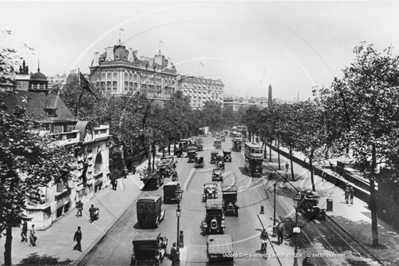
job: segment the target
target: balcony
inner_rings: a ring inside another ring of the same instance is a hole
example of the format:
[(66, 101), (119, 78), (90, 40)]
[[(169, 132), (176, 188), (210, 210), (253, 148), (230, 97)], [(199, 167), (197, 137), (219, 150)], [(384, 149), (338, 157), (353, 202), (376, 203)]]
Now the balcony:
[(100, 125), (100, 127), (98, 127), (94, 128), (94, 132), (95, 132), (94, 136), (94, 140), (96, 139), (100, 139), (109, 137), (109, 126), (107, 125)]
[(78, 130), (73, 130), (69, 132), (55, 133), (57, 134), (51, 134), (52, 137), (54, 137), (55, 141), (58, 145), (64, 145), (75, 144), (79, 142), (80, 136), (80, 131)]

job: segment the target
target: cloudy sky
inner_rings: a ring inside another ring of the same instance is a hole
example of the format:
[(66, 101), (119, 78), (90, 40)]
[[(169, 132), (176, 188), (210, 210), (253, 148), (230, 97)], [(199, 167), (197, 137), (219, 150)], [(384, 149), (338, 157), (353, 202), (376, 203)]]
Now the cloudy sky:
[[(126, 46), (138, 51), (139, 56), (153, 57), (161, 49), (162, 53), (171, 59), (180, 74), (189, 75), (200, 75), (214, 79), (221, 79), (225, 85), (225, 92), (239, 96), (267, 96), (267, 88), (271, 83), (274, 97), (293, 100), (299, 90), (300, 98), (306, 99), (311, 96), (311, 90), (314, 85), (330, 85), (334, 76), (342, 77), (341, 70), (354, 61), (353, 48), (363, 41), (374, 45), (380, 51), (392, 44), (395, 53), (399, 54), (399, 1), (127, 1), (89, 1), (83, 2), (43, 1), (13, 2), (0, 0), (0, 30), (12, 30), (12, 36), (2, 36), (0, 45), (18, 49), (25, 58), (31, 70), (36, 71), (39, 59), (41, 72), (47, 75), (60, 74), (79, 67), (83, 73), (88, 73), (94, 52), (104, 52), (105, 48), (117, 44), (120, 32), (122, 41)], [(23, 48), (25, 44), (36, 49), (33, 55)]]

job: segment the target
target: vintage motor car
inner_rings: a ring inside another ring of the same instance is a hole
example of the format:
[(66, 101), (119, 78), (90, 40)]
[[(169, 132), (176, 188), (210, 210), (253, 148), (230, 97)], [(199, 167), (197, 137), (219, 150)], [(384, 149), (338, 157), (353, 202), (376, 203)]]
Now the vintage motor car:
[(199, 138), (195, 139), (195, 140), (193, 144), (197, 147), (197, 151), (203, 151), (203, 142), (204, 142), (202, 138)]
[(225, 141), (226, 139), (225, 135), (222, 135), (221, 137), (221, 141)]
[(219, 153), (216, 158), (216, 164), (217, 168), (223, 170), (224, 172), (225, 168), (224, 157)]
[(219, 153), (217, 150), (213, 150), (212, 152), (211, 150), (211, 159), (210, 163), (213, 164), (215, 164), (217, 159), (217, 157)]
[(195, 146), (189, 146), (188, 148), (187, 146), (186, 152), (187, 150), (188, 163), (194, 163), (195, 159), (197, 155), (197, 147)]
[(163, 199), (165, 204), (166, 203), (175, 203), (181, 200), (182, 198), (182, 193), (179, 195), (181, 195), (179, 199), (176, 196), (176, 191), (181, 190), (181, 187), (179, 182), (175, 181), (171, 181), (169, 182), (163, 186), (164, 194)]
[(155, 171), (151, 172), (147, 171), (144, 171), (140, 173), (140, 179), (144, 184), (142, 190), (157, 190), (158, 188), (164, 184), (164, 177), (159, 174), (159, 173)]
[(207, 252), (208, 262), (210, 262), (233, 261), (234, 259), (233, 253), (234, 254), (233, 248), (232, 239), (230, 235), (209, 235), (207, 241)]
[(204, 191), (202, 197), (202, 202), (206, 202), (208, 198), (209, 199), (214, 199), (218, 198), (218, 187), (217, 183), (205, 183), (204, 186)]
[(201, 224), (201, 226), (202, 232), (204, 236), (208, 234), (224, 234), (225, 228), (225, 217), (223, 213), (222, 203), (222, 199), (208, 199), (205, 206), (206, 212), (205, 217)]
[(215, 181), (213, 182), (218, 181), (223, 182), (223, 180), (222, 169), (213, 169), (212, 177), (212, 181)]
[(242, 141), (238, 139), (233, 139), (232, 141), (233, 147), (232, 145), (232, 150), (235, 152), (240, 152), (242, 148)]
[(162, 196), (146, 196), (137, 200), (137, 217), (138, 223), (140, 228), (156, 228), (159, 223), (164, 219), (165, 215), (165, 210), (162, 210)]
[(222, 189), (223, 208), (225, 215), (234, 215), (238, 218), (238, 213), (239, 205), (237, 197), (237, 186), (223, 186)]
[(164, 178), (169, 178), (176, 166), (176, 161), (175, 156), (169, 156), (165, 157), (162, 157), (157, 163), (157, 169), (159, 174)]
[(202, 156), (198, 156), (195, 158), (194, 167), (197, 168), (204, 168), (205, 164), (204, 161), (204, 157)]
[(217, 139), (215, 140), (214, 141), (214, 147), (217, 149), (221, 149), (222, 145), (221, 144), (221, 140), (219, 139), (220, 140)]
[(299, 205), (300, 210), (304, 213), (307, 218), (311, 220), (312, 219), (325, 220), (325, 209), (322, 209), (319, 205), (319, 203), (320, 197), (317, 192), (312, 191), (311, 189), (305, 189), (301, 194), (301, 199)]
[(231, 151), (229, 151), (223, 150), (224, 163), (225, 162), (232, 162), (232, 160)]
[(134, 237), (132, 242), (133, 246), (133, 251), (131, 259), (131, 265), (160, 265), (165, 257), (167, 251), (168, 239), (162, 235), (158, 232), (149, 232), (145, 233), (140, 233)]

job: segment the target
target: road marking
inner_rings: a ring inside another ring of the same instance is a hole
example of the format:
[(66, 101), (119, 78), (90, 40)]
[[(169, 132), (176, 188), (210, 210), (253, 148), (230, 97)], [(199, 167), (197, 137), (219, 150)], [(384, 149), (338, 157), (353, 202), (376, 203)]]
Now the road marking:
[(188, 191), (187, 187), (192, 178), (195, 171), (194, 168), (192, 168), (189, 174), (188, 178), (183, 187), (184, 190)]

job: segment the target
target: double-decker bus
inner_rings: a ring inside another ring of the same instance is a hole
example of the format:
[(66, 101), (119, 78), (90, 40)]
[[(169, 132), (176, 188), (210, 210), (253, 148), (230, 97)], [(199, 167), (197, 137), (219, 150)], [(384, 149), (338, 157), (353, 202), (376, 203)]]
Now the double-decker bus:
[(256, 143), (246, 142), (245, 145), (245, 167), (250, 177), (260, 177), (263, 171), (262, 163), (264, 158), (262, 146)]
[(247, 126), (237, 126), (237, 132), (240, 132), (242, 135), (242, 137), (245, 142), (246, 139), (248, 134), (247, 133), (248, 129)]

